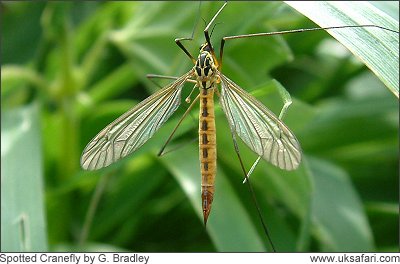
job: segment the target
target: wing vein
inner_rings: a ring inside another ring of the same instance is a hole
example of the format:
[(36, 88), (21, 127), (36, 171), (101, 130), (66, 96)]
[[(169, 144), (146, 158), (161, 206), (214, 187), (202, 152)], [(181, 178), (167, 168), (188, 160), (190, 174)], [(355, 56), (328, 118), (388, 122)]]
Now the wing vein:
[(301, 150), (300, 145), (296, 138), (286, 125), (259, 101), (221, 73), (218, 72), (221, 82), (221, 93), (220, 100), (221, 106), (226, 115), (231, 128), (243, 141), (247, 146), (264, 159), (270, 162), (281, 169), (290, 170), (297, 168), (301, 160)]
[(133, 152), (144, 144), (167, 120), (176, 110), (180, 104), (182, 87), (193, 74), (193, 69), (173, 82), (147, 98), (115, 120), (98, 133), (88, 144), (83, 151), (81, 158), (81, 165), (83, 169), (92, 170), (99, 169), (107, 166)]

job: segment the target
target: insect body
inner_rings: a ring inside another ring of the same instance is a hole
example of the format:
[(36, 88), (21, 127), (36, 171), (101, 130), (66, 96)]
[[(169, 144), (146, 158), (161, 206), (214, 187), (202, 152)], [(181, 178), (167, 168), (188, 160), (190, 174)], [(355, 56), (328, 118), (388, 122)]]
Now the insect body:
[(210, 212), (214, 194), (214, 187), (217, 163), (216, 162), (216, 135), (214, 109), (214, 92), (216, 89), (216, 85), (219, 81), (216, 74), (217, 70), (212, 55), (209, 51), (209, 45), (205, 44), (201, 47), (199, 56), (194, 67), (197, 81), (197, 85), (200, 89), (200, 101), (199, 124), (199, 143), (201, 171), (201, 188), (202, 206), (204, 221), (206, 223)]
[[(181, 99), (181, 92), (185, 82), (195, 82), (200, 91), (198, 96), (191, 106), (198, 100), (200, 101), (199, 124), (199, 149), (202, 181), (201, 185), (202, 207), (204, 220), (206, 224), (210, 211), (214, 195), (214, 185), (216, 173), (216, 135), (214, 105), (214, 93), (219, 94), (220, 105), (228, 120), (232, 135), (237, 134), (249, 148), (253, 150), (258, 156), (278, 167), (285, 170), (292, 170), (297, 168), (301, 160), (301, 150), (300, 145), (295, 136), (283, 122), (255, 98), (221, 73), (223, 41), (222, 43), (219, 62), (215, 55), (208, 32), (210, 26), (226, 4), (226, 2), (215, 15), (204, 31), (206, 41), (200, 48), (200, 53), (196, 61), (181, 43), (185, 38), (175, 40), (178, 45), (190, 58), (194, 64), (193, 68), (170, 84), (144, 100), (103, 129), (99, 134), (88, 143), (81, 156), (81, 165), (84, 169), (93, 170), (105, 167), (135, 151), (147, 141), (166, 121), (179, 106)], [(221, 91), (216, 87), (219, 83), (221, 87)]]

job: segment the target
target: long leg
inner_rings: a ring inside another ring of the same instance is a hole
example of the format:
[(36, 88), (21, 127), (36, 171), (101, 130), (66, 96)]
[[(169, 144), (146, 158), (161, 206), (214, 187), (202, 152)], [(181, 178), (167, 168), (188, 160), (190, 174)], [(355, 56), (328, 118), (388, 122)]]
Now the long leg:
[[(270, 245), (273, 252), (276, 252), (276, 250), (273, 243), (266, 225), (263, 218), (259, 204), (258, 204), (256, 196), (253, 188), (251, 184), (247, 173), (242, 160), (240, 154), (239, 148), (236, 139), (235, 132), (231, 130), (230, 130), (234, 145), (234, 148), (239, 160), (240, 164), (241, 167), (245, 177), (245, 181), (247, 181), (247, 185), (252, 196), (252, 198), (255, 204), (259, 217), (265, 233), (268, 239), (268, 241)], [(260, 157), (259, 157), (256, 162), (252, 167), (249, 173), (251, 173), (254, 169), (258, 162)]]
[(181, 41), (188, 40), (192, 41), (193, 39), (193, 37), (189, 38), (179, 38), (175, 39), (176, 44), (184, 51), (187, 56), (191, 59), (194, 64), (196, 63), (196, 60), (184, 46), (181, 42)]
[[(283, 102), (283, 105), (281, 111), (279, 115), (279, 119), (282, 120), (287, 111), (287, 110), (292, 103), (292, 100), (290, 95), (288, 92), (280, 83), (276, 82), (276, 86), (279, 94)], [(258, 163), (261, 158), (261, 156), (259, 156), (252, 166), (248, 173), (246, 175), (248, 176), (244, 179), (243, 183), (245, 183), (250, 176), (254, 170)]]
[[(172, 138), (172, 137), (180, 124), (186, 116), (188, 112), (194, 122), (195, 121), (193, 117), (189, 112), (193, 104), (198, 98), (195, 98), (195, 100), (189, 107), (181, 118), (181, 119), (176, 126), (166, 142), (164, 144), (158, 154), (158, 156), (160, 156), (167, 153), (168, 152), (164, 152), (165, 149), (168, 144)], [(156, 85), (162, 88), (158, 83), (153, 80), (155, 79), (168, 79), (175, 80), (179, 78), (180, 77), (163, 75), (151, 74), (147, 74), (146, 77), (152, 82)], [(188, 97), (184, 100), (189, 104), (191, 100), (190, 97), (192, 93), (197, 86), (195, 85), (192, 90)], [(187, 82), (198, 83), (194, 80), (188, 79)]]
[(201, 1), (199, 4), (199, 9), (198, 14), (199, 14), (195, 22), (192, 33), (191, 37), (187, 38), (176, 38), (175, 41), (176, 43), (185, 53), (192, 61), (195, 65), (196, 61), (196, 60), (184, 46), (181, 42), (182, 41), (192, 41), (194, 37), (196, 27), (198, 23), (200, 15), (200, 13)]
[(208, 24), (204, 30), (205, 38), (207, 43), (211, 49), (212, 53), (213, 52), (212, 43), (211, 45), (210, 37), (208, 32), (210, 27), (214, 22), (217, 17), (227, 4), (227, 2), (224, 3), (224, 4), (217, 12)]
[[(158, 84), (158, 83), (153, 80), (155, 79), (168, 79), (175, 80), (179, 78), (180, 77), (172, 76), (163, 75), (151, 74), (147, 74), (146, 77), (147, 78), (153, 83), (157, 86), (161, 88), (163, 87)], [(187, 82), (196, 83), (196, 80), (188, 79)]]
[[(239, 162), (245, 178), (243, 182), (243, 183), (247, 182), (247, 184), (256, 208), (265, 234), (267, 238), (273, 252), (277, 252), (275, 248), (264, 220), (263, 218), (259, 204), (258, 204), (256, 196), (251, 184), (249, 178), (251, 174), (254, 170), (258, 163), (261, 157), (260, 155), (252, 166), (248, 173), (247, 173), (242, 160), (236, 138), (235, 133), (235, 131), (231, 130), (230, 130), (234, 146), (235, 151), (239, 160)], [(218, 92), (218, 90), (215, 91), (217, 91), (217, 95), (220, 96)]]
[[(222, 7), (221, 7), (208, 24), (204, 30), (204, 33), (206, 41), (210, 48), (214, 56), (214, 51), (211, 43), (209, 34), (208, 32), (210, 27), (214, 22), (217, 17), (227, 4), (227, 2), (226, 1)], [(182, 41), (188, 41), (186, 40), (192, 41), (194, 36), (194, 31), (193, 29), (192, 36), (188, 38), (179, 38), (175, 39), (176, 44), (178, 45), (193, 62), (194, 63), (197, 61), (183, 45), (181, 42)], [(197, 19), (195, 24), (197, 24), (198, 19)]]
[(232, 36), (228, 36), (221, 39), (220, 54), (220, 61), (219, 59), (220, 65), (220, 66), (219, 70), (222, 66), (223, 51), (224, 47), (225, 41), (235, 39), (266, 36), (279, 35), (295, 33), (322, 30), (327, 30), (345, 28), (352, 28), (367, 27), (371, 27), (378, 28), (390, 31), (395, 33), (399, 33), (397, 31), (393, 30), (383, 27), (375, 25), (350, 25), (348, 26), (338, 26), (319, 28), (313, 28), (299, 29), (282, 31), (274, 32), (261, 33), (249, 34)]
[(78, 245), (83, 245), (86, 241), (87, 243), (87, 238), (91, 228), (96, 211), (98, 208), (99, 203), (102, 196), (111, 177), (118, 173), (108, 172), (102, 177), (101, 177), (96, 186), (95, 191), (91, 197), (89, 207), (86, 213), (83, 226), (78, 241)]
[(157, 155), (160, 156), (164, 154), (164, 151), (167, 145), (168, 145), (172, 138), (179, 126), (182, 122), (184, 119), (188, 114), (193, 107), (194, 105), (198, 100), (200, 95), (198, 95), (193, 101), (191, 104), (182, 116), (173, 130), (167, 140), (162, 147)]
[[(217, 17), (227, 4), (227, 2), (224, 3), (224, 4), (217, 12), (208, 24), (204, 30), (204, 32), (205, 38), (207, 43), (210, 48), (212, 54), (215, 58), (215, 54), (210, 38), (209, 33), (209, 29), (214, 22)], [(192, 61), (195, 65), (196, 61), (196, 60), (184, 46), (181, 42), (182, 41), (193, 40), (194, 33), (194, 29), (192, 35), (192, 36), (188, 38), (179, 38), (175, 39), (176, 44), (179, 46)]]
[[(247, 183), (249, 187), (249, 190), (255, 203), (264, 231), (267, 237), (273, 251), (276, 252), (275, 248), (264, 221), (262, 216), (261, 211), (256, 198), (255, 193), (250, 182), (249, 178), (258, 164), (262, 156), (259, 156), (253, 164), (247, 173), (241, 158), (239, 148), (236, 139), (235, 132), (231, 131), (235, 151), (238, 157), (243, 173), (245, 177), (243, 183)], [(291, 105), (292, 101), (290, 95), (285, 88), (278, 83), (277, 88), (280, 96), (284, 104), (279, 115), (279, 119), (282, 119), (286, 113), (287, 109)]]

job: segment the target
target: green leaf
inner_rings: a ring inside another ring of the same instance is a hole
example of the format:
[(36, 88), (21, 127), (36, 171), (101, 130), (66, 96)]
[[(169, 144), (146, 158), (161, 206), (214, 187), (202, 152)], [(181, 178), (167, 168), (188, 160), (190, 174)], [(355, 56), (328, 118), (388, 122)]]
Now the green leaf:
[[(377, 28), (364, 27), (358, 28), (328, 30), (328, 32), (360, 59), (387, 87), (392, 93), (399, 97), (399, 22), (369, 3), (365, 2), (331, 2), (313, 1), (305, 2), (287, 1), (286, 3), (309, 18), (321, 27), (325, 27), (351, 25), (375, 25), (387, 28), (398, 32), (397, 33)], [(398, 4), (396, 9), (398, 14)]]
[(369, 225), (359, 197), (347, 174), (343, 170), (323, 161), (308, 157), (309, 165), (313, 178), (314, 191), (312, 199), (312, 219), (316, 222), (313, 230), (321, 242), (323, 251), (333, 252), (346, 252), (371, 251), (373, 248), (372, 232)]
[[(391, 245), (389, 241), (397, 241), (397, 238), (389, 234), (398, 234), (398, 225), (393, 223), (398, 221), (398, 214), (394, 216), (368, 214), (368, 220), (373, 222), (365, 226), (365, 216), (360, 207), (358, 200), (360, 198), (366, 203), (373, 201), (377, 202), (386, 201), (397, 203), (398, 193), (398, 117), (398, 100), (382, 89), (384, 85), (368, 73), (354, 79), (348, 90), (349, 98), (343, 99), (336, 98), (324, 101), (318, 108), (318, 116), (307, 125), (307, 129), (302, 132), (300, 136), (303, 148), (310, 154), (317, 156), (321, 159), (333, 161), (337, 165), (346, 170), (346, 174), (320, 161), (316, 165), (321, 169), (313, 169), (313, 173), (321, 184), (317, 192), (320, 197), (317, 201), (328, 199), (335, 199), (326, 204), (334, 210), (338, 210), (338, 202), (345, 209), (351, 204), (353, 215), (346, 215), (343, 210), (333, 219), (336, 223), (327, 223), (331, 220), (324, 217), (325, 213), (320, 212), (320, 216), (325, 221), (324, 226), (332, 231), (330, 235), (326, 235), (326, 245), (325, 250), (337, 251), (341, 248), (340, 238), (335, 235), (335, 225), (343, 225), (344, 230), (348, 230), (347, 226), (357, 225), (361, 228), (356, 228), (351, 232), (358, 231), (351, 239), (343, 242), (348, 249), (340, 249), (345, 251), (349, 249), (358, 250), (368, 250), (376, 242), (378, 250), (382, 250), (382, 244)], [(331, 186), (336, 183), (347, 184), (346, 188), (325, 189), (325, 184)], [(375, 235), (374, 242), (371, 238), (371, 227)], [(341, 199), (343, 197), (354, 197), (346, 201)], [(348, 182), (347, 175), (351, 176), (352, 184)], [(360, 219), (358, 225), (354, 222), (356, 218)], [(353, 193), (356, 189), (358, 193), (357, 198)], [(332, 181), (332, 183), (323, 183), (323, 181)], [(325, 236), (320, 233), (323, 242)], [(332, 179), (324, 179), (325, 175)], [(387, 223), (386, 225), (379, 224), (382, 222)], [(319, 210), (324, 210), (322, 205)], [(335, 190), (333, 194), (329, 192)], [(348, 244), (351, 240), (353, 244)]]
[(1, 251), (47, 251), (47, 239), (44, 207), (43, 186), (43, 176), (41, 146), (41, 136), (39, 124), (39, 113), (37, 104), (32, 104), (27, 106), (15, 109), (11, 111), (2, 112), (1, 119), (1, 160), (2, 164), (1, 169), (1, 226), (2, 230), (1, 239)]

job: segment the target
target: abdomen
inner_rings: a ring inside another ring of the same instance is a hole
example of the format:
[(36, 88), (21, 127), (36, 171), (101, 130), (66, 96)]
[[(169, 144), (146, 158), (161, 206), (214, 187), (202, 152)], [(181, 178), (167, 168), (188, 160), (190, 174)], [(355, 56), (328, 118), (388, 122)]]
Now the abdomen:
[(216, 171), (216, 133), (215, 126), (214, 103), (213, 97), (214, 93), (214, 88), (209, 89), (200, 89), (200, 102), (199, 125), (199, 149), (202, 181), (201, 185), (202, 195), (202, 204), (204, 223), (206, 224), (211, 208), (214, 194), (214, 187)]

